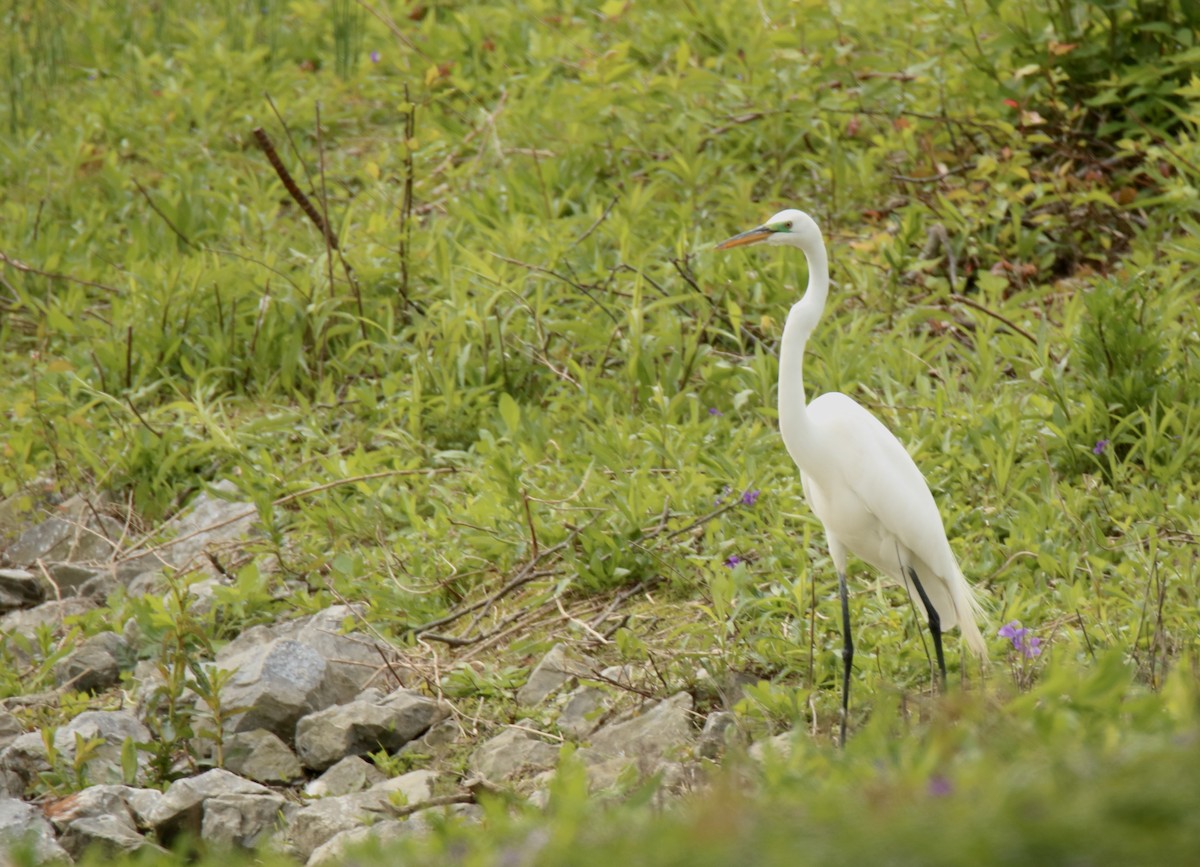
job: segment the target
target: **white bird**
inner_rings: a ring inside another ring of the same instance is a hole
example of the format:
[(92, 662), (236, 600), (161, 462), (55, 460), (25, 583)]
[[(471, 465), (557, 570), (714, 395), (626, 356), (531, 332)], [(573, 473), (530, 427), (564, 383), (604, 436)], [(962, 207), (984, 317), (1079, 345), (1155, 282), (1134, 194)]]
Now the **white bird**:
[(850, 678), (853, 653), (846, 578), (847, 554), (852, 554), (903, 585), (926, 612), (943, 684), (946, 678), (941, 632), (958, 626), (966, 643), (981, 659), (986, 659), (986, 645), (975, 620), (983, 612), (950, 547), (939, 512), (926, 481), (905, 448), (877, 418), (850, 397), (836, 392), (824, 393), (806, 405), (802, 368), (804, 349), (822, 314), (829, 290), (828, 258), (820, 229), (807, 213), (791, 209), (779, 212), (761, 226), (732, 237), (716, 246), (721, 250), (752, 244), (798, 247), (805, 255), (810, 273), (806, 292), (790, 309), (783, 332), (780, 351), (778, 395), (779, 426), (786, 449), (800, 471), (803, 489), (811, 508), (824, 526), (829, 551), (838, 575), (844, 641), (841, 743), (845, 745)]

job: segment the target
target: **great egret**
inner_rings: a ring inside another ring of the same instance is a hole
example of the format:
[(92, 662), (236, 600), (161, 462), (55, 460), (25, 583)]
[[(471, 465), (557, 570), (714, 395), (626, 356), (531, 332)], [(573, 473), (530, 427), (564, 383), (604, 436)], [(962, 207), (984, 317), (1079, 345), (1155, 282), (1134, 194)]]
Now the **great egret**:
[(851, 398), (836, 392), (822, 394), (806, 405), (802, 368), (804, 349), (822, 314), (830, 285), (827, 254), (819, 227), (807, 213), (789, 208), (774, 215), (765, 224), (732, 237), (716, 246), (722, 250), (759, 243), (800, 248), (807, 260), (809, 275), (806, 293), (790, 309), (783, 332), (780, 353), (778, 400), (779, 426), (786, 449), (800, 471), (803, 489), (811, 508), (824, 526), (830, 555), (837, 571), (844, 641), (841, 743), (845, 744), (851, 667), (854, 650), (850, 627), (846, 571), (848, 551), (906, 587), (927, 614), (943, 685), (946, 678), (941, 632), (958, 625), (967, 644), (979, 657), (986, 658), (986, 646), (975, 619), (983, 611), (957, 564), (928, 484), (904, 447), (877, 418)]

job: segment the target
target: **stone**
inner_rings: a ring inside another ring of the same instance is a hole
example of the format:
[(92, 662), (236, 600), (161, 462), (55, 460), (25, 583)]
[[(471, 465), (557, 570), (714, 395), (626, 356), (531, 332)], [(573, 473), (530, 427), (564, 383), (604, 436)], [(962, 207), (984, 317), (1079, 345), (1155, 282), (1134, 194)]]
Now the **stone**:
[(266, 787), (221, 769), (214, 769), (196, 776), (173, 782), (147, 816), (147, 825), (154, 830), (159, 840), (167, 844), (181, 833), (188, 833), (220, 845), (253, 846), (260, 842), (274, 830), (277, 818), (286, 800)]
[(630, 665), (608, 667), (601, 671), (597, 679), (601, 685), (590, 683), (581, 684), (568, 693), (557, 721), (558, 728), (565, 735), (577, 740), (584, 738), (599, 727), (616, 702), (620, 684), (629, 684), (634, 674)]
[(440, 757), (446, 754), (453, 745), (457, 743), (462, 735), (460, 724), (451, 716), (435, 724), (427, 731), (418, 738), (410, 741), (397, 752), (398, 756), (414, 758), (421, 757)]
[(131, 668), (135, 660), (133, 652), (121, 635), (114, 632), (104, 632), (90, 637), (54, 666), (55, 681), (60, 686), (83, 692), (99, 692), (118, 683), (122, 668)]
[(224, 707), (245, 709), (230, 716), (226, 731), (239, 732), (266, 729), (285, 739), (291, 739), (298, 720), (303, 716), (337, 703), (342, 696), (327, 681), (328, 666), (325, 660), (316, 650), (293, 640), (277, 639), (265, 645), (249, 648), (236, 656), (217, 661), (219, 668), (235, 672), (221, 690), (221, 700)]
[(30, 643), (34, 642), (39, 628), (50, 627), (59, 633), (65, 618), (83, 615), (96, 607), (96, 603), (89, 599), (78, 597), (66, 597), (61, 600), (51, 600), (29, 609), (11, 611), (0, 617), (0, 637), (15, 634), (23, 636)]
[(273, 792), (262, 794), (244, 794), (234, 793), (210, 798), (204, 801), (200, 832), (200, 838), (207, 844), (222, 848), (238, 847), (246, 849), (255, 848), (274, 834), (281, 824), (280, 814), (286, 802), (283, 797)]
[(98, 514), (95, 507), (78, 495), (59, 506), (56, 515), (26, 530), (6, 551), (9, 562), (19, 567), (30, 566), (40, 560), (47, 562), (101, 563), (111, 560), (116, 549), (112, 539), (120, 539), (125, 529), (121, 523), (108, 515)]
[(777, 735), (753, 743), (748, 750), (749, 757), (760, 764), (775, 758), (785, 758), (791, 755), (793, 732), (784, 732)]
[(97, 848), (109, 854), (132, 852), (148, 847), (164, 855), (164, 850), (144, 838), (138, 831), (135, 814), (128, 804), (134, 793), (154, 790), (141, 790), (122, 785), (97, 785), (43, 805), (43, 812), (60, 833), (59, 841), (72, 857), (80, 858), (86, 850)]
[(519, 728), (509, 728), (498, 735), (486, 741), (476, 748), (469, 759), (469, 767), (472, 773), (488, 781), (499, 782), (521, 775), (547, 769), (554, 766), (557, 761), (559, 751), (557, 747)]
[(532, 706), (540, 703), (550, 694), (575, 677), (585, 676), (596, 668), (595, 663), (589, 659), (578, 660), (570, 658), (564, 645), (556, 644), (551, 649), (533, 669), (527, 681), (517, 692), (518, 702), (523, 706)]
[(357, 756), (348, 756), (329, 767), (319, 778), (308, 783), (304, 788), (305, 794), (314, 797), (337, 796), (364, 790), (386, 779), (384, 774), (373, 764)]
[[(125, 742), (146, 743), (151, 739), (151, 732), (131, 714), (123, 711), (85, 711), (55, 731), (53, 743), (61, 761), (69, 766), (74, 760), (77, 734), (84, 740), (98, 739), (102, 742), (93, 750), (86, 764), (87, 779), (93, 784), (122, 783), (124, 779), (121, 755)], [(41, 772), (51, 770), (41, 731), (34, 731), (17, 737), (0, 754), (0, 769), (14, 772), (27, 783), (34, 779)], [(144, 771), (148, 760), (144, 753), (138, 752), (139, 771)]]
[(21, 569), (0, 569), (0, 611), (27, 608), (42, 602), (45, 596), (45, 586), (34, 573)]
[[(58, 842), (51, 824), (38, 809), (15, 798), (0, 799), (0, 857), (7, 851), (22, 844), (28, 847), (33, 863), (42, 864), (54, 861), (70, 861), (70, 856)], [(5, 863), (10, 863), (6, 857)]]
[(377, 822), (370, 825), (361, 825), (340, 831), (314, 850), (306, 862), (306, 867), (329, 867), (351, 863), (355, 863), (349, 856), (356, 849), (372, 844), (379, 851), (383, 851), (410, 833), (409, 821), (392, 819)]
[(0, 712), (0, 752), (18, 737), (24, 733), (24, 728), (19, 719), (11, 712), (5, 710)]
[(291, 817), (284, 835), (284, 845), (297, 860), (307, 860), (316, 849), (342, 831), (358, 827), (369, 821), (387, 817), (390, 808), (399, 804), (418, 804), (431, 799), (438, 776), (431, 771), (415, 771), (382, 782), (365, 791), (322, 798), (297, 811)]
[(579, 751), (578, 755), (587, 765), (614, 758), (634, 759), (640, 762), (658, 762), (691, 744), (692, 736), (692, 698), (689, 693), (681, 692), (657, 704), (631, 719), (608, 724), (595, 732), (588, 747)]
[(275, 734), (265, 729), (256, 729), (251, 731), (235, 733), (226, 738), (223, 746), (224, 766), (229, 771), (257, 782), (267, 784), (286, 784), (303, 777), (304, 771), (298, 758), (285, 742)]
[(733, 713), (726, 711), (714, 711), (707, 716), (697, 745), (697, 754), (701, 757), (714, 760), (723, 755), (728, 744), (728, 740), (731, 735), (736, 734), (736, 717)]
[(425, 732), (432, 725), (449, 715), (448, 707), (418, 693), (399, 690), (378, 702), (354, 701), (313, 713), (301, 719), (296, 728), (296, 750), (304, 766), (317, 770), (323, 770), (348, 755), (360, 755), (381, 750), (392, 752)]
[(237, 486), (230, 480), (221, 480), (197, 496), (185, 510), (163, 526), (162, 533), (170, 539), (180, 540), (155, 552), (155, 561), (148, 566), (146, 571), (160, 567), (163, 563), (181, 570), (197, 567), (211, 576), (216, 574), (215, 567), (202, 555), (207, 551), (245, 539), (251, 534), (257, 521), (257, 510), (251, 502), (230, 499), (239, 493)]

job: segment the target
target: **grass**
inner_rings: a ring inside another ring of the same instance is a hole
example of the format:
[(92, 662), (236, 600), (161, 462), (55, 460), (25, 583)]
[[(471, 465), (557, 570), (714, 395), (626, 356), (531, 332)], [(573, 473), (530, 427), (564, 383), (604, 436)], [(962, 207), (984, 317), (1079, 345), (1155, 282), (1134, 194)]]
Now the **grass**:
[[(1050, 64), (1036, 3), (883, 6), (870, 0), (838, 12), (778, 3), (445, 5), (225, 3), (5, 10), (8, 94), (0, 110), (1, 404), (8, 432), (0, 450), (0, 492), (30, 522), (59, 495), (106, 493), (109, 509), (149, 534), (207, 483), (229, 478), (258, 510), (265, 534), (231, 562), (230, 579), (207, 614), (117, 596), (78, 625), (85, 634), (134, 617), (144, 626), (142, 654), (179, 673), (188, 654), (249, 626), (346, 600), (370, 603), (369, 624), (497, 722), (517, 712), (505, 699), (533, 658), (555, 640), (576, 641), (607, 660), (651, 664), (663, 693), (686, 687), (715, 707), (697, 670), (758, 680), (736, 704), (743, 729), (757, 736), (799, 726), (793, 758), (762, 771), (761, 803), (730, 784), (682, 815), (659, 816), (635, 796), (612, 819), (639, 829), (622, 841), (584, 819), (589, 802), (567, 778), (548, 817), (491, 818), (492, 839), (520, 840), (541, 823), (556, 845), (643, 846), (665, 862), (727, 798), (732, 819), (706, 857), (718, 864), (761, 836), (765, 863), (803, 834), (815, 862), (843, 847), (875, 861), (901, 838), (926, 857), (940, 828), (981, 861), (1061, 856), (1060, 841), (1085, 834), (1097, 861), (1136, 861), (1138, 850), (1115, 845), (1130, 814), (1181, 833), (1137, 840), (1167, 858), (1192, 821), (1161, 780), (1186, 764), (1195, 730), (1197, 459), (1197, 91), (1192, 83), (1149, 94), (1170, 119), (1111, 132), (1111, 93), (1135, 100), (1141, 67), (1126, 66), (1110, 89), (1049, 87), (1069, 64)], [(855, 568), (852, 607), (859, 634), (851, 751), (833, 754), (840, 644), (832, 569), (775, 428), (776, 345), (786, 308), (804, 287), (795, 254), (718, 255), (710, 245), (786, 205), (809, 209), (827, 230), (836, 287), (806, 360), (808, 391), (844, 390), (876, 412), (912, 450), (938, 498), (953, 546), (991, 611), (992, 673), (963, 672), (954, 638), (950, 663), (967, 694), (931, 704), (919, 624), (900, 593)], [(0, 693), (21, 694), (42, 681), (61, 648), (49, 633), (30, 663), (7, 658)], [(280, 181), (253, 133), (259, 126), (332, 234), (327, 239)], [(1035, 660), (1014, 654), (995, 631), (1018, 619), (1046, 648)], [(421, 845), (466, 847), (487, 864), (484, 839), (449, 831)], [(488, 617), (426, 626), (492, 595)], [(953, 784), (947, 798), (923, 794), (936, 773)], [(875, 833), (850, 817), (879, 815)]]

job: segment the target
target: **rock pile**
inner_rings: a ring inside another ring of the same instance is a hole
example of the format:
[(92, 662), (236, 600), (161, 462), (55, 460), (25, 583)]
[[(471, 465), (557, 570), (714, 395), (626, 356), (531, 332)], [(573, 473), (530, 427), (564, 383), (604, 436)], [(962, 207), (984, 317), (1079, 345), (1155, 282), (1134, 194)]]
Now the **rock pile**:
[[(699, 720), (687, 692), (656, 700), (636, 681), (649, 679), (629, 666), (605, 668), (559, 644), (539, 661), (514, 697), (528, 717), (476, 739), (468, 738), (451, 704), (396, 682), (386, 647), (359, 629), (367, 611), (341, 604), (293, 621), (251, 627), (199, 664), (219, 686), (220, 726), (193, 741), (194, 753), (210, 770), (177, 764), (164, 791), (150, 787), (164, 771), (151, 765), (152, 715), (162, 711), (153, 698), (165, 689), (162, 670), (138, 658), (140, 636), (131, 624), (96, 633), (65, 651), (51, 669), (57, 690), (0, 701), (0, 849), (22, 843), (39, 863), (76, 859), (93, 847), (117, 853), (168, 847), (183, 833), (217, 846), (274, 848), (308, 864), (340, 864), (348, 848), (369, 838), (385, 841), (428, 829), (433, 812), (472, 822), (482, 814), (472, 802), (475, 786), (500, 787), (544, 804), (564, 743), (573, 743), (594, 792), (613, 790), (624, 780), (660, 773), (675, 788), (686, 788), (703, 759), (718, 756), (734, 719), (726, 713)], [(164, 592), (163, 568), (193, 569), (214, 546), (235, 544), (253, 531), (252, 506), (228, 499), (229, 489), (218, 486), (173, 521), (164, 534), (175, 541), (134, 558), (119, 559), (117, 540), (129, 535), (124, 524), (81, 501), (64, 503), (57, 515), (18, 534), (0, 557), (0, 629), (10, 658), (31, 661), (48, 635), (61, 642), (78, 633), (71, 621), (95, 609), (116, 588), (129, 595)], [(56, 730), (32, 728), (30, 709), (68, 692), (103, 693), (118, 685), (139, 701), (136, 709), (86, 710)], [(223, 578), (215, 570), (190, 597), (198, 607)], [(442, 771), (447, 750), (467, 758), (467, 775)], [(212, 698), (186, 688), (175, 699), (211, 711)], [(70, 792), (35, 807), (25, 797)]]

